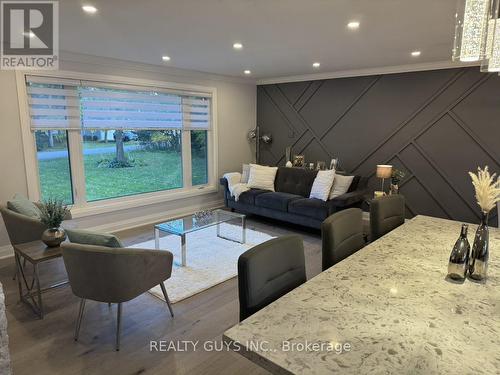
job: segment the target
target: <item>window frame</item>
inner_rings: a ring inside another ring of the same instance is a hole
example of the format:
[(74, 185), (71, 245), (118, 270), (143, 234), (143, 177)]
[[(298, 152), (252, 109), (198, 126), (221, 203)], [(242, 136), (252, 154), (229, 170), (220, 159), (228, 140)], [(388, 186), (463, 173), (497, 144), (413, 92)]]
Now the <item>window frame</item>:
[(26, 175), (29, 200), (39, 201), (41, 197), (38, 162), (36, 148), (35, 137), (31, 129), (26, 81), (26, 75), (35, 75), (50, 78), (59, 78), (74, 79), (86, 81), (97, 81), (112, 85), (122, 84), (147, 88), (159, 88), (182, 94), (193, 92), (211, 94), (211, 128), (207, 130), (208, 184), (192, 186), (191, 159), (191, 138), (189, 129), (182, 129), (182, 154), (183, 184), (182, 188), (145, 193), (90, 202), (86, 201), (85, 176), (83, 154), (83, 143), (80, 130), (68, 130), (68, 141), (74, 201), (71, 210), (73, 217), (82, 217), (110, 212), (213, 193), (218, 191), (217, 179), (218, 173), (217, 99), (217, 89), (213, 87), (141, 79), (110, 75), (95, 74), (66, 71), (48, 71), (26, 72), (16, 71), (16, 80)]

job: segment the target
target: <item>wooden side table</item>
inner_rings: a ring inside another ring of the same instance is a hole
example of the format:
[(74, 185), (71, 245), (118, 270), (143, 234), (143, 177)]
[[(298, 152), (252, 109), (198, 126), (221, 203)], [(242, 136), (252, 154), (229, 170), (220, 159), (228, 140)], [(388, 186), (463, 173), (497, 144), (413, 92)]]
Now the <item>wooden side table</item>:
[[(68, 284), (67, 280), (50, 285), (42, 289), (40, 285), (39, 272), (39, 264), (62, 256), (61, 247), (48, 247), (41, 241), (39, 240), (22, 244), (14, 245), (15, 257), (17, 267), (17, 276), (20, 301), (27, 303), (42, 320), (44, 316), (42, 298), (42, 293), (49, 290)], [(25, 266), (23, 266), (21, 258), (33, 265), (33, 279), (29, 282), (25, 273)]]

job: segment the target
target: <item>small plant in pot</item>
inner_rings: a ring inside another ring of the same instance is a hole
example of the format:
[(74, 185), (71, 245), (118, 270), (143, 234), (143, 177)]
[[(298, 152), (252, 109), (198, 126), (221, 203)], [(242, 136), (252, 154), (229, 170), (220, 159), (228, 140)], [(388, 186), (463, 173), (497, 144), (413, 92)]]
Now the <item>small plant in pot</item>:
[(63, 221), (69, 212), (69, 210), (66, 205), (65, 206), (61, 200), (53, 199), (49, 199), (41, 203), (40, 210), (40, 221), (48, 228), (43, 232), (41, 240), (49, 247), (58, 247), (66, 238), (66, 233), (60, 226)]
[(399, 185), (401, 181), (405, 176), (405, 172), (402, 171), (397, 169), (393, 169), (391, 177), (391, 187), (390, 194), (398, 194), (399, 192)]

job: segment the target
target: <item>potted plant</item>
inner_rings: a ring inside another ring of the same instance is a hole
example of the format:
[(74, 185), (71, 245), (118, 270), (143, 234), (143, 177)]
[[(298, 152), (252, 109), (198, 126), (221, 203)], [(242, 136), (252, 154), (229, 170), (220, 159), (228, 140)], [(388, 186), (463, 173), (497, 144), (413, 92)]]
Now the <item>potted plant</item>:
[(60, 226), (63, 221), (69, 212), (69, 210), (66, 205), (65, 206), (61, 200), (53, 199), (49, 199), (41, 203), (40, 210), (40, 221), (48, 228), (43, 232), (41, 240), (49, 247), (58, 247), (66, 238), (66, 233)]
[(391, 180), (390, 194), (398, 194), (399, 192), (399, 185), (401, 181), (405, 176), (405, 172), (402, 171), (394, 168), (392, 171)]
[(487, 273), (489, 254), (489, 239), (488, 218), (489, 212), (493, 209), (500, 198), (500, 180), (496, 180), (496, 174), (490, 175), (487, 165), (483, 170), (478, 167), (477, 174), (469, 172), (475, 192), (475, 196), (477, 203), (481, 210), (481, 222), (476, 231), (469, 263), (469, 276), (475, 280), (485, 280)]

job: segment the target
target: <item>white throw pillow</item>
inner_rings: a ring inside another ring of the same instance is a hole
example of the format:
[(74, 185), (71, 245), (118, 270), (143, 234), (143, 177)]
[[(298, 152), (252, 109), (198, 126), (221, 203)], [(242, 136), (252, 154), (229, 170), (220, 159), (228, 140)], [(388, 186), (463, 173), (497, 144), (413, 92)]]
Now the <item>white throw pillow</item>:
[(354, 176), (345, 176), (337, 174), (336, 173), (334, 180), (332, 188), (329, 197), (329, 199), (333, 199), (341, 195), (345, 194), (348, 190), (354, 178)]
[(310, 198), (317, 198), (322, 200), (327, 201), (334, 182), (335, 174), (335, 170), (325, 170), (323, 171), (318, 171), (313, 184), (310, 194)]
[(250, 164), (250, 168), (249, 179), (247, 185), (251, 188), (256, 188), (266, 190), (275, 191), (274, 184), (275, 177), (277, 172), (278, 167), (270, 167), (262, 166), (255, 164)]
[(250, 167), (250, 165), (248, 164), (243, 164), (242, 167), (242, 172), (241, 183), (247, 183), (249, 179)]

